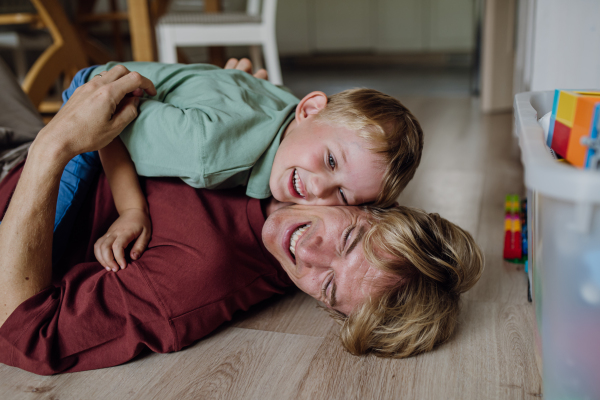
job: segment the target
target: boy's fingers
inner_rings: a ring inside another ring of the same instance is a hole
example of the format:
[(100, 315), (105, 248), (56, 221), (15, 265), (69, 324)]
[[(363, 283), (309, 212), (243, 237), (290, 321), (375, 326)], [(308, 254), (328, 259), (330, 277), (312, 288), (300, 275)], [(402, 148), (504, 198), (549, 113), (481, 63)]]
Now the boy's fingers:
[(235, 69), (238, 63), (238, 60), (235, 58), (230, 58), (226, 63), (224, 69)]
[(98, 262), (105, 268), (107, 268), (107, 267), (104, 262), (100, 249), (102, 238), (97, 240), (94, 246), (94, 254)]
[(148, 244), (151, 236), (149, 234), (145, 229), (140, 236), (137, 239), (130, 253), (131, 259), (136, 260), (140, 257), (147, 247)]
[(236, 67), (237, 70), (240, 70), (246, 72), (250, 74), (252, 73), (252, 64), (250, 60), (246, 58), (242, 58), (239, 62)]
[(97, 240), (96, 244), (94, 246), (94, 253), (98, 262), (102, 265), (105, 269), (110, 270), (110, 268), (103, 254), (102, 250), (105, 237), (101, 237), (101, 238)]
[(259, 69), (254, 75), (254, 77), (259, 78), (257, 79), (262, 79), (267, 80), (268, 78), (268, 74), (267, 70), (263, 69)]
[(124, 243), (123, 239), (118, 239), (113, 243), (112, 247), (112, 251), (115, 259), (121, 270), (125, 268), (127, 264), (124, 253), (124, 247), (126, 247), (127, 243)]
[(119, 269), (119, 265), (115, 261), (114, 259), (111, 244), (112, 246), (112, 240), (104, 240), (101, 246), (100, 250), (104, 261), (104, 265), (108, 267), (115, 272)]

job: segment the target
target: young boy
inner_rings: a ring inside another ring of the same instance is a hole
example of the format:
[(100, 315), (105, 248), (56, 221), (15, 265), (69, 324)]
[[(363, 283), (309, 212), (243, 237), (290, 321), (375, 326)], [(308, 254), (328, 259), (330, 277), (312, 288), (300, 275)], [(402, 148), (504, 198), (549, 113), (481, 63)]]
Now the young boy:
[[(422, 149), (422, 131), (416, 118), (396, 99), (374, 90), (360, 89), (344, 91), (328, 98), (323, 92), (313, 92), (299, 100), (288, 92), (267, 82), (235, 69), (224, 70), (214, 66), (147, 63), (123, 63), (125, 67), (148, 78), (155, 84), (157, 95), (141, 100), (138, 117), (121, 133), (120, 138), (99, 152), (120, 217), (95, 245), (95, 255), (106, 269), (115, 271), (126, 266), (124, 249), (137, 237), (130, 253), (132, 259), (138, 259), (149, 242), (151, 229), (146, 202), (136, 175), (179, 177), (195, 188), (227, 188), (244, 185), (248, 196), (261, 199), (273, 196), (277, 201), (311, 205), (352, 205), (370, 203), (383, 207), (391, 205), (412, 177), (419, 163)], [(94, 68), (86, 80), (102, 79), (102, 73), (117, 65), (111, 63)]]

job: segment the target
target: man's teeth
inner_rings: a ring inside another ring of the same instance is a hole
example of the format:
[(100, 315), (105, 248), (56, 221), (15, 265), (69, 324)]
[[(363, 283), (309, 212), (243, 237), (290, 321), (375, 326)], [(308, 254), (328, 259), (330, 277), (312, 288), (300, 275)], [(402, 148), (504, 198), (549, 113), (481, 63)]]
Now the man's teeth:
[(290, 242), (290, 251), (295, 258), (295, 251), (296, 243), (297, 241), (304, 231), (310, 227), (310, 223), (306, 225), (301, 226), (295, 230), (291, 237)]
[(299, 181), (299, 176), (297, 171), (296, 169), (294, 175), (293, 180), (293, 184), (295, 189), (299, 195), (303, 197), (305, 196), (301, 193), (298, 181)]

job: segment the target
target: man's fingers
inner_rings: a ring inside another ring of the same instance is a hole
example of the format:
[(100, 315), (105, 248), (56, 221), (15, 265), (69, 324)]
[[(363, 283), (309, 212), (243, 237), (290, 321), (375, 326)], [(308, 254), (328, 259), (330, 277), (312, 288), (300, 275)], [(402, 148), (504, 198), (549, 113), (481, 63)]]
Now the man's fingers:
[(138, 88), (133, 91), (134, 92), (128, 93), (128, 96), (140, 97), (143, 96), (144, 92), (144, 90), (140, 88)]
[(130, 71), (124, 66), (119, 64), (113, 67), (109, 70), (100, 73), (98, 79), (101, 79), (102, 82), (107, 83), (113, 82), (128, 74)]
[(137, 239), (130, 253), (130, 255), (133, 260), (137, 260), (142, 254), (145, 250), (146, 249), (150, 239), (150, 235), (147, 230), (144, 230), (140, 236)]
[(235, 69), (238, 63), (238, 60), (235, 58), (230, 58), (226, 63), (224, 69)]
[(117, 128), (120, 131), (138, 116), (139, 97), (125, 97), (119, 104), (112, 117), (113, 123)]
[(267, 70), (263, 69), (259, 69), (254, 75), (255, 78), (261, 79), (268, 80), (268, 74)]
[(139, 88), (143, 90), (147, 93), (152, 96), (156, 95), (156, 90), (153, 83), (148, 79), (137, 72), (128, 70), (125, 66), (119, 64), (107, 71), (102, 73), (101, 78), (102, 78), (101, 82), (106, 83), (113, 83), (118, 82), (128, 84), (129, 89), (119, 95), (123, 96)]
[[(111, 90), (114, 94), (115, 98), (119, 101), (127, 94), (139, 88), (143, 90), (150, 95), (153, 96), (157, 93), (153, 83), (147, 78), (134, 71), (133, 72), (129, 72), (121, 76), (116, 80), (111, 82)], [(108, 72), (112, 72), (115, 68), (123, 66), (117, 65)], [(128, 70), (124, 67), (123, 67), (126, 71)]]

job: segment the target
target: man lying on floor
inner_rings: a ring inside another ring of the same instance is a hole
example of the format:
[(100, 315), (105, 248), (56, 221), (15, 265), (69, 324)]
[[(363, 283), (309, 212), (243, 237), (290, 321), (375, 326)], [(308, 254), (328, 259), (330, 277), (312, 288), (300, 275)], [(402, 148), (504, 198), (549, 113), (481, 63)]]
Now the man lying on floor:
[[(79, 371), (112, 366), (127, 362), (146, 348), (156, 352), (178, 351), (203, 337), (230, 318), (236, 310), (243, 310), (294, 284), (324, 304), (343, 323), (342, 344), (355, 355), (371, 352), (381, 356), (404, 357), (423, 352), (448, 339), (456, 324), (460, 294), (474, 286), (482, 270), (481, 252), (468, 233), (437, 215), (402, 207), (385, 210), (355, 207), (285, 207), (273, 201), (247, 198), (242, 190), (211, 191), (195, 189), (176, 179), (147, 179), (142, 181), (154, 230), (151, 240), (143, 256), (118, 273), (107, 272), (95, 259), (93, 245), (118, 216), (106, 180), (102, 175), (82, 208), (69, 241), (67, 255), (53, 268), (51, 260), (53, 227), (58, 186), (64, 166), (75, 155), (107, 146), (137, 114), (137, 100), (127, 93), (153, 92), (153, 83), (136, 73), (114, 69), (80, 88), (54, 119), (37, 134), (24, 164), (14, 167), (0, 184), (0, 210), (5, 211), (0, 228), (0, 362), (40, 374)], [(15, 106), (30, 121), (39, 121), (15, 83), (0, 80), (1, 87), (7, 88), (2, 111)]]

